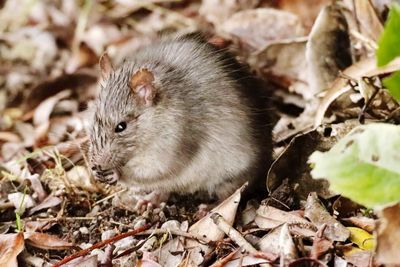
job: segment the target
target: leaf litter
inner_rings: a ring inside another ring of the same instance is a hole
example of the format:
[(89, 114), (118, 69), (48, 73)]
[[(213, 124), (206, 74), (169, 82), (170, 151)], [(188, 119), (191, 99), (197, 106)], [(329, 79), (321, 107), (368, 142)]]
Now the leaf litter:
[[(385, 83), (381, 80), (400, 69), (396, 55), (392, 55), (385, 66), (377, 67), (375, 53), (378, 44), (391, 37), (390, 30), (382, 35), (390, 1), (326, 1), (322, 0), (304, 1), (242, 1), (220, 0), (216, 9), (215, 1), (185, 1), (167, 0), (145, 1), (35, 1), (18, 5), (15, 1), (7, 0), (0, 12), (0, 75), (0, 208), (0, 265), (58, 266), (63, 258), (66, 266), (235, 266), (349, 266), (374, 266), (378, 264), (400, 264), (396, 251), (399, 239), (398, 204), (373, 211), (359, 204), (370, 205), (373, 198), (365, 199), (364, 191), (350, 194), (333, 190), (344, 184), (329, 187), (327, 180), (314, 180), (309, 173), (320, 178), (331, 178), (332, 159), (324, 170), (316, 163), (323, 152), (334, 154), (336, 146), (353, 147), (358, 142), (372, 143), (376, 139), (354, 140), (349, 146), (344, 136), (360, 124), (375, 122), (399, 122), (398, 103), (386, 89), (396, 87), (398, 82), (392, 80)], [(141, 214), (114, 200), (126, 190), (117, 186), (104, 186), (95, 182), (86, 167), (84, 154), (86, 139), (83, 129), (86, 109), (92, 104), (99, 87), (98, 59), (105, 50), (117, 63), (166, 32), (188, 33), (195, 30), (205, 32), (211, 41), (218, 41), (251, 66), (256, 74), (267, 80), (272, 91), (277, 123), (274, 129), (275, 160), (265, 181), (270, 196), (263, 196), (263, 201), (242, 199), (242, 188), (217, 206), (189, 196), (176, 196), (157, 207), (148, 206)], [(387, 143), (377, 144), (361, 154), (361, 158), (384, 169), (385, 173), (396, 172), (393, 150), (384, 151)], [(397, 134), (393, 133), (385, 139), (395, 145)], [(377, 135), (387, 135), (382, 126), (378, 126)], [(388, 193), (385, 197), (395, 202), (399, 200)], [(311, 165), (307, 162), (311, 153)]]

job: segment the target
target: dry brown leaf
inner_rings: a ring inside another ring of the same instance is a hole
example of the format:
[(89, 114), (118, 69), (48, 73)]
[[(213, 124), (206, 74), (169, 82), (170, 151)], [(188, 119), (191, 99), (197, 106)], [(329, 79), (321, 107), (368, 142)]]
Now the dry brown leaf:
[[(56, 78), (43, 81), (34, 87), (29, 89), (29, 92), (24, 101), (22, 105), (22, 108), (25, 113), (31, 111), (48, 98), (68, 89), (72, 91), (74, 95), (86, 102), (89, 97), (94, 95), (93, 90), (89, 90), (97, 81), (97, 72), (96, 75), (89, 72), (82, 73), (78, 73), (70, 74), (63, 75)], [(27, 113), (24, 119), (30, 119)]]
[(244, 255), (232, 260), (222, 266), (226, 267), (230, 267), (245, 266), (266, 266), (265, 264), (271, 262), (265, 259), (259, 258), (252, 255)]
[(269, 233), (265, 235), (258, 241), (257, 245), (261, 251), (265, 252), (279, 255), (280, 253), (279, 239), (282, 227), (283, 226), (280, 226), (271, 230)]
[[(320, 127), (316, 130), (311, 131), (295, 136), (272, 164), (268, 172), (267, 185), (269, 192), (273, 192), (281, 184), (283, 179), (289, 178), (290, 185), (294, 188), (294, 194), (299, 199), (306, 199), (310, 191), (317, 192), (321, 197), (328, 198), (335, 195), (329, 189), (329, 183), (324, 180), (314, 180), (310, 175), (310, 167), (307, 162), (310, 155), (316, 150), (325, 151), (329, 149), (342, 137), (360, 123), (356, 120), (349, 120), (344, 123), (331, 125), (328, 127)], [(327, 136), (326, 131), (331, 134)]]
[(356, 247), (351, 246), (343, 249), (343, 253), (345, 260), (354, 265), (355, 266), (375, 266), (373, 263), (373, 252), (369, 251), (362, 250)]
[(296, 245), (295, 245), (289, 230), (288, 224), (284, 224), (281, 229), (280, 234), (279, 240), (280, 254), (280, 266), (285, 266), (291, 261), (297, 258), (298, 253), (297, 250)]
[(88, 255), (90, 256), (80, 257), (71, 261), (63, 266), (68, 267), (98, 267), (98, 255)]
[(318, 231), (313, 241), (312, 249), (311, 250), (310, 257), (316, 259), (320, 258), (323, 255), (333, 248), (333, 242), (334, 241), (326, 239), (323, 235), (324, 230), (325, 232), (325, 226), (322, 226)]
[[(239, 11), (248, 9), (255, 8), (260, 1), (258, 0), (238, 0), (240, 1), (234, 0), (203, 0), (200, 7), (199, 12), (206, 20), (214, 25), (218, 29), (230, 16)], [(215, 7), (218, 6), (218, 8)]]
[(62, 202), (60, 198), (53, 196), (50, 195), (45, 199), (38, 205), (34, 207), (30, 210), (30, 214), (32, 214), (40, 210), (46, 209), (54, 207), (58, 205)]
[(297, 17), (297, 16), (291, 13), (269, 8), (257, 8), (238, 12), (225, 21), (221, 27), (221, 33), (229, 36), (240, 41), (241, 44), (244, 44), (252, 50), (260, 50), (264, 48), (269, 44), (274, 41), (302, 36), (304, 35), (304, 30)]
[(39, 174), (34, 174), (32, 175), (27, 175), (27, 179), (29, 180), (31, 184), (30, 187), (34, 192), (36, 194), (37, 198), (39, 201), (43, 201), (47, 196), (47, 192), (45, 191), (41, 182), (39, 178)]
[(309, 95), (315, 95), (328, 88), (338, 75), (340, 70), (342, 70), (351, 65), (352, 59), (350, 49), (350, 41), (348, 33), (348, 26), (341, 8), (338, 4), (332, 4), (323, 8), (318, 16), (316, 21), (310, 33), (306, 48), (306, 57), (308, 69), (308, 73)]
[(4, 234), (0, 235), (0, 266), (9, 267), (17, 267), (18, 265), (17, 261), (17, 257), (21, 252), (24, 248), (24, 237), (22, 233), (18, 233), (16, 234)]
[(389, 207), (384, 208), (380, 213), (380, 219), (378, 222), (377, 237), (377, 241), (376, 258), (379, 263), (387, 265), (399, 265), (400, 263), (399, 251), (400, 245), (400, 204), (396, 204), (396, 205)]
[(257, 216), (256, 214), (255, 222), (260, 228), (267, 229), (271, 229), (280, 226), (285, 223), (297, 223), (299, 224), (310, 225), (310, 222), (303, 218), (286, 211), (282, 211), (271, 206), (261, 205), (257, 211)]
[(0, 141), (3, 142), (14, 142), (16, 143), (21, 141), (20, 137), (17, 135), (11, 132), (0, 132)]
[(296, 14), (301, 20), (306, 29), (310, 30), (317, 16), (322, 8), (332, 2), (329, 0), (306, 0), (308, 1), (300, 0), (278, 0), (278, 7), (283, 10)]
[[(371, 77), (383, 75), (391, 73), (400, 70), (400, 58), (396, 58), (387, 65), (382, 67), (376, 67), (376, 60), (373, 58), (369, 58), (358, 62), (354, 64), (342, 72), (345, 76), (353, 78), (354, 80), (358, 80), (364, 77)], [(321, 101), (316, 113), (314, 123), (314, 127), (318, 127), (323, 121), (326, 112), (329, 107), (338, 97), (351, 90), (351, 86), (348, 84), (348, 80), (342, 77), (338, 77), (334, 82)]]
[(73, 244), (67, 241), (61, 239), (56, 236), (47, 234), (45, 233), (31, 232), (27, 232), (23, 234), (25, 235), (24, 236), (27, 241), (27, 245), (28, 244), (34, 247), (42, 249), (55, 250), (65, 250), (70, 248), (73, 247)]
[(227, 222), (231, 225), (233, 224), (241, 197), (241, 194), (245, 188), (245, 186), (243, 186), (211, 211), (208, 215), (204, 217), (189, 228), (189, 233), (195, 234), (199, 236), (205, 236), (210, 240), (217, 241), (223, 238), (225, 234), (215, 225), (210, 217), (212, 213), (217, 213), (221, 215), (225, 220)]
[(320, 202), (318, 198), (316, 193), (310, 193), (309, 197), (308, 197), (305, 209), (305, 216), (318, 227), (322, 227), (325, 223), (327, 228), (324, 230), (324, 236), (331, 240), (336, 241), (345, 241), (350, 235), (350, 231), (328, 213), (325, 208)]
[[(321, 101), (315, 116), (314, 127), (318, 127), (323, 121), (324, 116), (328, 108), (334, 100), (335, 100), (340, 96), (351, 89), (350, 85), (348, 85), (348, 80), (342, 77), (338, 77), (327, 91), (325, 95)], [(363, 74), (368, 72), (374, 70), (376, 65), (375, 59), (366, 59), (356, 63), (351, 66), (342, 72), (346, 75), (353, 78), (358, 79), (363, 76)]]
[(342, 219), (345, 222), (349, 222), (354, 225), (367, 231), (371, 233), (375, 230), (376, 226), (376, 222), (374, 219), (366, 217), (348, 217), (350, 218)]
[(302, 37), (298, 38), (273, 42), (263, 49), (253, 54), (249, 60), (249, 62), (262, 76), (279, 84), (285, 87), (289, 87), (289, 91), (302, 95), (306, 98), (310, 98), (308, 90), (307, 79), (307, 70), (305, 56), (305, 47), (307, 39), (306, 37)]
[(379, 38), (383, 30), (383, 26), (374, 8), (369, 0), (354, 0), (355, 14), (358, 21), (358, 25), (360, 26), (362, 34), (376, 42)]
[(65, 90), (60, 92), (55, 95), (50, 97), (39, 104), (39, 105), (36, 109), (33, 116), (33, 124), (37, 126), (47, 124), (49, 123), (49, 119), (55, 105), (62, 99), (69, 97), (71, 93), (69, 90)]

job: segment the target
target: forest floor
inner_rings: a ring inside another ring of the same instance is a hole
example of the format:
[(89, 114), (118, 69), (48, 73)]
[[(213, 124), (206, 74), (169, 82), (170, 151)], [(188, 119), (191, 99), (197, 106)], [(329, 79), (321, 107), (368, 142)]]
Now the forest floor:
[[(327, 180), (312, 178), (309, 157), (314, 151), (327, 151), (356, 126), (376, 121), (398, 123), (399, 103), (382, 87), (381, 78), (400, 69), (400, 60), (378, 68), (374, 55), (388, 12), (388, 1), (345, 0), (341, 1), (313, 0), (189, 1), (182, 0), (114, 1), (19, 1), (7, 0), (0, 3), (0, 168), (0, 266), (9, 266), (70, 266), (377, 266), (383, 263), (400, 263), (391, 247), (400, 247), (399, 238), (392, 242), (390, 236), (400, 236), (391, 223), (400, 220), (386, 209), (378, 229), (378, 213), (330, 190)], [(242, 198), (243, 187), (221, 203), (199, 201), (189, 196), (175, 195), (166, 203), (140, 211), (134, 209), (135, 204), (124, 200), (125, 189), (119, 185), (111, 186), (98, 183), (92, 177), (80, 149), (86, 138), (85, 127), (88, 106), (92, 104), (99, 90), (99, 59), (105, 50), (117, 66), (136, 50), (159, 38), (160, 34), (176, 33), (181, 34), (202, 31), (211, 43), (231, 51), (257, 75), (269, 82), (276, 121), (273, 131), (274, 161), (264, 182), (270, 195), (261, 196), (262, 201)]]

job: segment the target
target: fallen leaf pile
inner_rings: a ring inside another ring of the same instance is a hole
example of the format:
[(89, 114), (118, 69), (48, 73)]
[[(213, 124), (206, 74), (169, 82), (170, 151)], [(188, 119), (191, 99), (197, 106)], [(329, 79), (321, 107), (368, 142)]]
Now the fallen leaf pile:
[[(400, 121), (400, 40), (398, 36), (400, 21), (400, 8), (389, 0), (275, 0), (218, 0), (64, 1), (58, 0), (28, 1), (0, 0), (0, 266), (294, 266), (362, 266), (399, 265), (400, 231), (399, 201), (400, 175), (399, 161), (400, 129), (397, 125)], [(134, 209), (134, 204), (122, 200), (127, 190), (119, 186), (106, 186), (95, 182), (87, 167), (85, 155), (87, 108), (91, 106), (100, 88), (98, 60), (106, 51), (115, 64), (121, 64), (126, 57), (165, 34), (181, 34), (202, 31), (209, 42), (232, 51), (240, 61), (250, 66), (256, 75), (265, 80), (272, 95), (272, 107), (276, 122), (273, 127), (275, 159), (262, 186), (266, 186), (270, 194), (248, 200), (243, 194), (246, 184), (221, 203), (208, 202), (189, 196), (176, 195), (158, 207), (149, 206), (141, 212)]]

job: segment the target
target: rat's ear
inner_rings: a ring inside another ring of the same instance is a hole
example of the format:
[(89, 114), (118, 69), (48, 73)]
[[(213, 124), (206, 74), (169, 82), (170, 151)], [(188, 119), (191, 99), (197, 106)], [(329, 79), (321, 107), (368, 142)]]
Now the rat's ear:
[(156, 93), (156, 89), (154, 85), (154, 76), (151, 71), (150, 71), (146, 69), (141, 69), (134, 73), (131, 77), (131, 78), (129, 82), (129, 86), (134, 94), (135, 98), (138, 102), (140, 104), (144, 104), (142, 105), (148, 106), (152, 105), (154, 97), (155, 97)]
[(100, 58), (99, 62), (101, 73), (102, 78), (103, 80), (107, 78), (114, 70), (112, 63), (107, 53), (108, 52), (104, 52)]

